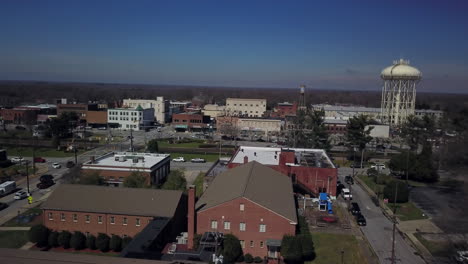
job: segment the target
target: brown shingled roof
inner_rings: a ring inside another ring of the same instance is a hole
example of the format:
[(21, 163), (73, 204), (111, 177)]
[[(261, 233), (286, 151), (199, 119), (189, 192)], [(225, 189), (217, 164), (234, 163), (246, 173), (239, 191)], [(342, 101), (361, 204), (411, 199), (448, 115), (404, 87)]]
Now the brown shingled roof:
[(297, 218), (293, 190), (291, 181), (289, 177), (255, 161), (253, 161), (244, 165), (233, 168), (217, 176), (203, 194), (195, 206), (200, 212), (240, 197), (244, 197), (292, 221), (297, 223)]
[(182, 195), (181, 191), (164, 190), (133, 188), (116, 188), (101, 186), (96, 186), (72, 184), (61, 184), (40, 207), (44, 209), (84, 212), (106, 213), (132, 215), (139, 216), (166, 217), (173, 217)]

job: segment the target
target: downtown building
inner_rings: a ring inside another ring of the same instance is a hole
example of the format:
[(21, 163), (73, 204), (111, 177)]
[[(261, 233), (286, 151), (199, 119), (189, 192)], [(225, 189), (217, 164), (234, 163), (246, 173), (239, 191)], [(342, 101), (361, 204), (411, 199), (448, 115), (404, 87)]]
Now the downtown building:
[(170, 116), (169, 111), (170, 103), (168, 100), (164, 100), (164, 97), (157, 97), (156, 100), (150, 99), (123, 99), (123, 106), (129, 108), (136, 108), (139, 106), (145, 109), (154, 108), (154, 117), (155, 121), (161, 124), (164, 124), (169, 121)]
[(146, 177), (146, 185), (160, 185), (165, 181), (170, 171), (170, 154), (147, 153), (127, 152), (111, 152), (96, 158), (93, 157), (82, 165), (82, 169), (85, 174), (90, 173), (98, 173), (108, 185), (119, 186), (122, 184), (126, 177), (130, 176), (133, 173), (139, 173)]
[(261, 117), (265, 115), (266, 109), (267, 99), (257, 99), (235, 98), (226, 98), (226, 115), (234, 116), (251, 117)]
[(145, 128), (153, 126), (154, 120), (154, 108), (145, 108), (138, 106), (135, 108), (120, 108), (108, 109), (107, 114), (107, 120), (109, 127), (124, 130), (133, 130), (135, 131), (144, 130)]
[(188, 208), (188, 237), (189, 249), (193, 247), (193, 241), (194, 234), (206, 234), (211, 233), (232, 234), (239, 238), (244, 255), (248, 253), (254, 256), (267, 257), (271, 259), (279, 259), (281, 242), (284, 235), (295, 235), (297, 220), (295, 201), (291, 180), (282, 174), (255, 161), (226, 171), (215, 177), (213, 181), (195, 204), (195, 192), (194, 188), (189, 189)]

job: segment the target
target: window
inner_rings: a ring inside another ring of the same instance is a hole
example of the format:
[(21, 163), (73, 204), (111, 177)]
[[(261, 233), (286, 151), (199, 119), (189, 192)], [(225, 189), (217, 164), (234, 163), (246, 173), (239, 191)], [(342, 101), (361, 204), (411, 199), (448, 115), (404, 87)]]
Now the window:
[(230, 222), (226, 221), (224, 223), (224, 229), (226, 230), (230, 230)]
[(244, 211), (245, 207), (244, 208), (244, 204), (240, 204), (240, 211)]
[(216, 224), (218, 224), (216, 220), (212, 220), (211, 223), (211, 228), (213, 229), (217, 229), (218, 225)]
[(136, 226), (140, 226), (140, 219), (138, 218), (136, 218)]
[(48, 218), (49, 220), (53, 220), (53, 214), (52, 213), (48, 213)]
[(119, 177), (119, 181), (123, 182), (124, 178), (123, 177)]
[(65, 221), (65, 214), (63, 213), (61, 213), (61, 221)]
[(246, 224), (242, 222), (241, 222), (239, 227), (240, 231), (245, 231), (246, 229)]
[(123, 219), (123, 225), (127, 225), (127, 219), (125, 216)]
[(102, 224), (102, 216), (98, 216), (98, 223), (101, 224)]
[(264, 242), (262, 241), (260, 241), (260, 247), (263, 248), (264, 246)]
[(254, 241), (250, 241), (250, 247), (254, 247)]
[(264, 224), (260, 224), (259, 228), (259, 232), (266, 232), (266, 225)]
[(245, 248), (245, 241), (244, 240), (240, 240), (240, 242), (241, 248)]
[(88, 236), (89, 238), (90, 233), (88, 232), (85, 233), (87, 238)]
[(77, 222), (77, 214), (73, 214), (73, 222)]
[(112, 216), (110, 218), (110, 224), (115, 224), (115, 218), (116, 217)]
[(90, 223), (90, 215), (85, 215), (85, 221), (86, 223)]

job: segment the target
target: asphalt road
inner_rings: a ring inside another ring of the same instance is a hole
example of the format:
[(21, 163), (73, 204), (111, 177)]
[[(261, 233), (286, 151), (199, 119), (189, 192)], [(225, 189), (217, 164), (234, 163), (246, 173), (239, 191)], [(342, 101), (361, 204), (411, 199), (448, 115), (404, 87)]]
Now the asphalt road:
[[(360, 206), (362, 214), (364, 215), (367, 221), (367, 225), (360, 228), (366, 237), (374, 251), (376, 253), (381, 264), (391, 263), (392, 237), (392, 232), (393, 224), (387, 217), (383, 215), (382, 210), (378, 207), (374, 205), (369, 196), (358, 184), (351, 185), (351, 192), (353, 196), (353, 202), (357, 202)], [(425, 262), (422, 258), (415, 254), (416, 250), (411, 247), (409, 241), (404, 240), (397, 230), (395, 240), (396, 263), (407, 264), (424, 264)], [(352, 168), (339, 168), (339, 175), (341, 182), (344, 182), (344, 177), (352, 174)]]

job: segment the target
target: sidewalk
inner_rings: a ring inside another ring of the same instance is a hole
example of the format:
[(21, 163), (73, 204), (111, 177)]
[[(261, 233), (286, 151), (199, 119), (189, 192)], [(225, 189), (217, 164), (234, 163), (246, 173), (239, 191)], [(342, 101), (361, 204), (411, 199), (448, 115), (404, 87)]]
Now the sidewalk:
[(0, 231), (28, 231), (32, 228), (30, 227), (0, 227)]
[(16, 212), (11, 212), (1, 217), (0, 218), (0, 226), (7, 222), (18, 215), (18, 210), (20, 214), (26, 211), (31, 208), (37, 207), (38, 205), (39, 204), (50, 196), (51, 192), (48, 192), (42, 196), (31, 204), (27, 204), (17, 209)]

